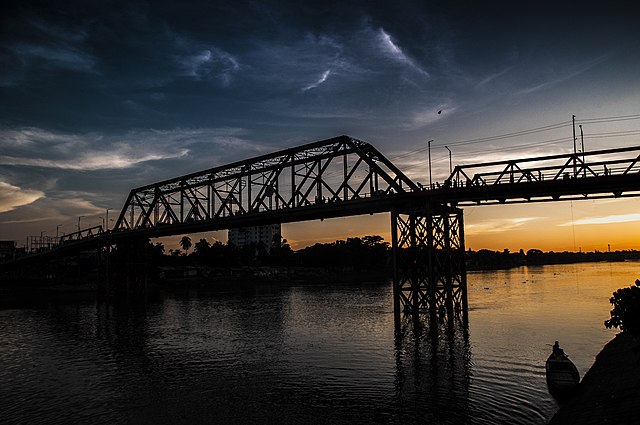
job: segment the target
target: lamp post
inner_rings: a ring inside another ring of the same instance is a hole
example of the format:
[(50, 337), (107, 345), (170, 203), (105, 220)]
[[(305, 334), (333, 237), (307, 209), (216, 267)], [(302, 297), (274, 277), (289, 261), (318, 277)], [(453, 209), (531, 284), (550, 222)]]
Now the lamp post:
[(433, 142), (433, 139), (428, 141), (428, 151), (429, 171), (429, 187), (432, 188), (433, 188), (432, 183), (432, 175), (431, 156), (431, 142)]
[(81, 218), (83, 218), (86, 216), (79, 216), (78, 219), (78, 223), (77, 227), (78, 231), (78, 237), (80, 234), (81, 227), (80, 229)]
[(107, 217), (105, 221), (107, 224), (105, 228), (106, 231), (109, 231), (109, 210), (111, 210), (114, 208), (107, 208), (107, 213), (106, 217)]
[(113, 209), (111, 208), (106, 208), (106, 226), (105, 230), (108, 231), (109, 231), (108, 226), (109, 228), (109, 220), (108, 216), (109, 210)]
[(583, 164), (582, 164), (584, 172), (584, 177), (586, 177), (585, 157), (584, 138), (583, 130), (581, 124), (579, 125), (580, 131), (581, 142), (582, 156), (582, 160)]
[(450, 176), (452, 173), (452, 153), (448, 146), (443, 146), (448, 150), (449, 154), (449, 160), (450, 172)]
[(574, 153), (573, 164), (574, 178), (577, 177), (577, 171), (576, 164), (577, 154), (576, 137), (575, 124), (575, 120), (576, 116), (572, 114), (572, 119), (573, 139), (573, 147)]

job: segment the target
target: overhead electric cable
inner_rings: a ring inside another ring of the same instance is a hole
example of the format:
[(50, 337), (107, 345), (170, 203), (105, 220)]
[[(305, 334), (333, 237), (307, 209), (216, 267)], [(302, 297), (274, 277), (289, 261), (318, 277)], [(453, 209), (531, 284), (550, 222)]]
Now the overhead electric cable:
[[(558, 123), (526, 130), (525, 130), (493, 136), (489, 136), (480, 138), (464, 140), (446, 143), (447, 146), (458, 146), (502, 139), (524, 135), (528, 135), (551, 130), (562, 128), (570, 125), (571, 124), (568, 120), (567, 122)], [(426, 151), (429, 148), (425, 146), (415, 150), (406, 152), (398, 155), (390, 156), (389, 159), (393, 160), (402, 158)], [(440, 144), (432, 144), (432, 147), (443, 147), (445, 143)]]
[(640, 119), (640, 114), (634, 114), (630, 115), (626, 115), (606, 117), (598, 117), (582, 119), (577, 120), (578, 122), (585, 123), (592, 123), (609, 122), (613, 122), (631, 120)]

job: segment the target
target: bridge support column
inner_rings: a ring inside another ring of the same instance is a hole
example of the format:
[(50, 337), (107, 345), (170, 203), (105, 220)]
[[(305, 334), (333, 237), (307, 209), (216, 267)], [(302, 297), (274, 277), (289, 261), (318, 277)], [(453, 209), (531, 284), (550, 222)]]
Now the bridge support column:
[(467, 284), (466, 279), (463, 210), (438, 203), (437, 205), (427, 205), (423, 208), (405, 211), (393, 211), (391, 219), (394, 279), (394, 311), (396, 323), (400, 322), (401, 314), (410, 315), (417, 320), (421, 314), (429, 314), (430, 318), (450, 318), (461, 312), (466, 315), (467, 307)]

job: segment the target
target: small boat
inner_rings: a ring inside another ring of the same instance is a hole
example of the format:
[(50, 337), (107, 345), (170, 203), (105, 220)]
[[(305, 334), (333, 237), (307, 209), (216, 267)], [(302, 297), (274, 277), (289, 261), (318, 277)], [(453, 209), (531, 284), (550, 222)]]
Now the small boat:
[(565, 397), (573, 393), (576, 389), (580, 381), (579, 373), (576, 367), (564, 352), (556, 343), (553, 351), (546, 361), (546, 375), (547, 385), (550, 392), (554, 397), (559, 398)]

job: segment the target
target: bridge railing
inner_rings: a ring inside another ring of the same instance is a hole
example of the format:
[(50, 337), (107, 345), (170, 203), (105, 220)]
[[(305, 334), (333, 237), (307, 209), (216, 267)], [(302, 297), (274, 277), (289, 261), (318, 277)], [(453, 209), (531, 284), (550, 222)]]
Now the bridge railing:
[(564, 154), (536, 157), (514, 160), (497, 161), (456, 166), (451, 175), (445, 180), (445, 187), (458, 187), (487, 186), (491, 185), (564, 180), (617, 175), (623, 175), (640, 172), (640, 147), (601, 150), (574, 154)]
[(66, 234), (60, 237), (59, 241), (59, 245), (63, 245), (72, 242), (92, 238), (103, 235), (105, 232), (102, 225), (98, 225), (75, 232)]

